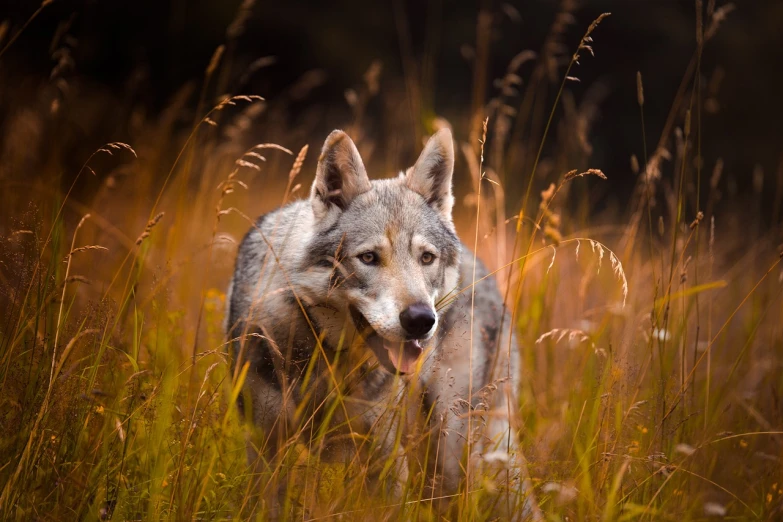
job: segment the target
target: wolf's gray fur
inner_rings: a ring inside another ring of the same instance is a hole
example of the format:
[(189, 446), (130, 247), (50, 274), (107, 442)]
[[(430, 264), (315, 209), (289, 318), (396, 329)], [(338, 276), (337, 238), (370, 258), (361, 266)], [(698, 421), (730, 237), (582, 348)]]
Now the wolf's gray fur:
[[(467, 412), (471, 408), (473, 428), (483, 428), (470, 459), (481, 464), (483, 454), (512, 455), (511, 477), (519, 492), (529, 490), (522, 456), (518, 454), (515, 434), (509, 434), (509, 404), (513, 407), (520, 374), (518, 349), (513, 331), (494, 282), (483, 265), (458, 241), (452, 221), (453, 141), (449, 130), (441, 130), (430, 139), (415, 165), (396, 178), (370, 181), (355, 145), (343, 131), (332, 131), (323, 146), (309, 200), (296, 201), (259, 218), (241, 243), (230, 288), (227, 325), (235, 367), (250, 363), (239, 405), (259, 429), (259, 435), (248, 442), (248, 456), (259, 471), (274, 469), (280, 444), (302, 434), (322, 434), (315, 445), (322, 459), (369, 458), (369, 475), (393, 491), (404, 477), (424, 471), (427, 496), (440, 497), (455, 493), (464, 479), (463, 464), (468, 428)], [(397, 434), (401, 428), (409, 440), (424, 440), (428, 443), (401, 447)], [(470, 325), (471, 289), (458, 293), (472, 281), (476, 277), (472, 330)], [(381, 468), (391, 458), (397, 464), (391, 477), (382, 476)], [(521, 517), (537, 513), (531, 500), (516, 512)], [(328, 407), (336, 399), (340, 407)]]

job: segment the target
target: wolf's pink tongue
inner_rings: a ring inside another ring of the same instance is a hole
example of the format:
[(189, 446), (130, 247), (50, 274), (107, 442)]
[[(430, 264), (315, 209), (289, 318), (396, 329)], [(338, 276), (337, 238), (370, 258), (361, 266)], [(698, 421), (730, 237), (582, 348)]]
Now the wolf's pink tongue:
[(388, 351), (391, 362), (398, 371), (405, 374), (412, 373), (415, 369), (416, 363), (423, 350), (418, 340), (408, 341), (401, 343), (392, 342), (384, 340), (384, 346)]

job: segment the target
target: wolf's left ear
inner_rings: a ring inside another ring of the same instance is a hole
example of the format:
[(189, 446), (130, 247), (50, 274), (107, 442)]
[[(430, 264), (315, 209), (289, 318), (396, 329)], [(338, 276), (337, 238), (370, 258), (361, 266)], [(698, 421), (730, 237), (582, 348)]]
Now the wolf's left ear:
[(452, 193), (452, 177), (454, 166), (454, 151), (452, 133), (447, 127), (436, 132), (428, 141), (424, 149), (413, 167), (408, 170), (405, 179), (405, 185), (412, 190), (423, 196), (429, 205), (436, 209), (447, 222), (451, 222), (451, 216), (454, 199)]
[(371, 185), (362, 160), (354, 143), (346, 133), (340, 130), (333, 130), (327, 138), (323, 146), (319, 159), (315, 178), (311, 190), (310, 200), (317, 218), (321, 218), (333, 208), (344, 210), (355, 197), (371, 189)]

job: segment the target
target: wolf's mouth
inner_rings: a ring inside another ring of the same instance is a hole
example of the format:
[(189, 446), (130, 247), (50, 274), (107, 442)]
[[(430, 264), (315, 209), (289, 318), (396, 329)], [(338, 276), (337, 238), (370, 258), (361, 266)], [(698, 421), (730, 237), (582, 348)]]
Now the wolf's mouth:
[(350, 306), (351, 317), (357, 330), (367, 344), (373, 351), (382, 366), (391, 373), (408, 374), (415, 371), (417, 361), (423, 352), (420, 339), (413, 339), (402, 342), (388, 340), (379, 335), (372, 327), (363, 315), (355, 307)]

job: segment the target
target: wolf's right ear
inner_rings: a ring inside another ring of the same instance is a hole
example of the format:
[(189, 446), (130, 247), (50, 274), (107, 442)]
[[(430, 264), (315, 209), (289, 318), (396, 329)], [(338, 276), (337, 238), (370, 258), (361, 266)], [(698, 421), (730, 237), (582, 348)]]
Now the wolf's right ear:
[(334, 130), (329, 135), (324, 143), (318, 163), (315, 179), (311, 189), (310, 198), (316, 218), (320, 219), (333, 208), (344, 210), (354, 197), (372, 189), (363, 163), (355, 144), (347, 134), (340, 130)]

